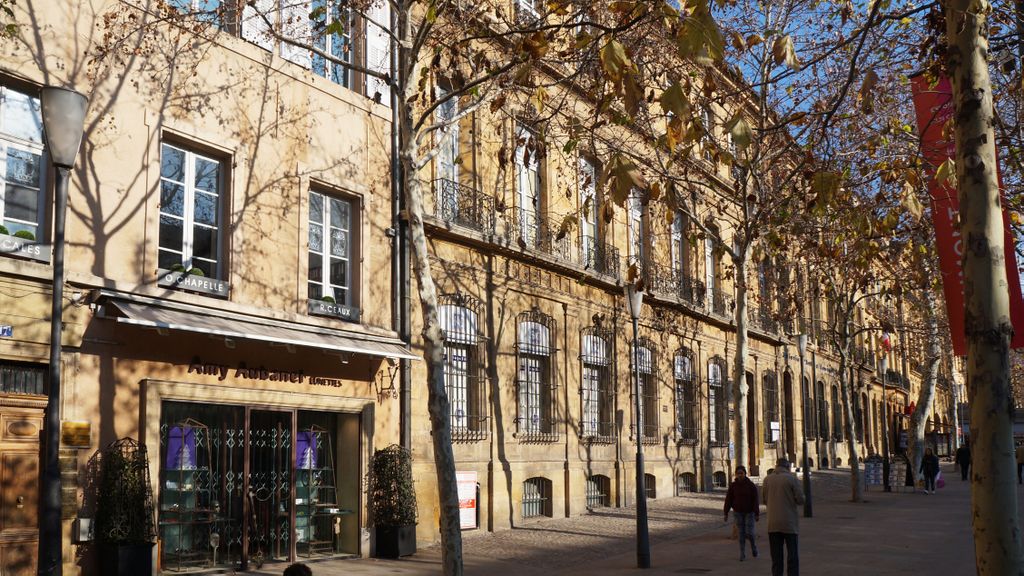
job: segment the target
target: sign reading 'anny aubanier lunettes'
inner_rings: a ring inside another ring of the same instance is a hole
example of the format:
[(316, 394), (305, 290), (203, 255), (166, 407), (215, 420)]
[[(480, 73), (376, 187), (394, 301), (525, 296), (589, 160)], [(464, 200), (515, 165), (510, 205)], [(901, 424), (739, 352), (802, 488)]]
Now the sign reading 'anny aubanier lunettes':
[(51, 245), (4, 234), (0, 234), (0, 253), (26, 258), (45, 263), (49, 263), (51, 255)]
[(193, 291), (221, 297), (227, 297), (230, 289), (230, 284), (225, 281), (198, 275), (192, 274), (185, 272), (160, 269), (158, 272), (158, 285), (161, 286)]
[(296, 383), (301, 384), (306, 383), (316, 386), (341, 387), (345, 381), (338, 379), (307, 375), (302, 370), (294, 371), (275, 370), (262, 367), (256, 368), (248, 368), (245, 363), (240, 363), (237, 367), (233, 368), (227, 365), (214, 363), (204, 363), (198, 357), (193, 359), (188, 368), (188, 373), (201, 375), (216, 376), (218, 381), (222, 381), (230, 377), (240, 380), (257, 380), (275, 382)]

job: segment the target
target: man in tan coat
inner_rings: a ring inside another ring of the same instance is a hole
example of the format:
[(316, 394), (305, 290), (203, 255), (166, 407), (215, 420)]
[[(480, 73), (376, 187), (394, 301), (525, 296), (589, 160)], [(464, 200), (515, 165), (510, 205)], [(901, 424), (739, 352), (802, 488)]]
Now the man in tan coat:
[(787, 576), (799, 576), (798, 541), (799, 522), (798, 507), (804, 504), (804, 496), (800, 485), (796, 477), (790, 470), (790, 462), (780, 457), (772, 474), (767, 476), (762, 485), (762, 500), (767, 508), (767, 524), (772, 562), (772, 576), (783, 576), (783, 547), (785, 543), (787, 560)]

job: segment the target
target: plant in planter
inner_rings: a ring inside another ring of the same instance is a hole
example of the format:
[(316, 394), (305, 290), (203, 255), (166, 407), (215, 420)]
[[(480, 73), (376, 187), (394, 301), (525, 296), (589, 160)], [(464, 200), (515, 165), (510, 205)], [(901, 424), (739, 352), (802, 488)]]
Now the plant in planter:
[(183, 264), (178, 263), (180, 264), (174, 264), (174, 265), (170, 267), (170, 271), (175, 272), (186, 273), (186, 269)]
[(8, 229), (5, 226), (1, 225), (0, 226), (0, 234), (7, 235), (9, 235), (10, 234)]
[(205, 274), (203, 270), (199, 268), (195, 267), (188, 269), (188, 274), (200, 277), (205, 277)]
[(16, 232), (15, 231), (14, 236), (20, 238), (30, 241), (35, 241), (36, 237), (31, 231), (25, 230), (20, 230)]
[(321, 301), (332, 304), (336, 303), (336, 299), (331, 296), (322, 296)]
[(383, 558), (397, 558), (415, 553), (416, 549), (415, 527), (417, 518), (417, 507), (412, 472), (410, 451), (400, 446), (392, 445), (376, 451), (371, 459), (367, 482), (368, 499), (371, 509), (371, 525), (375, 528), (376, 544), (376, 556)]
[(130, 438), (124, 438), (110, 444), (102, 454), (96, 512), (95, 538), (98, 544), (101, 567), (100, 573), (112, 576), (144, 576), (153, 574), (152, 550), (155, 542), (154, 509), (150, 480), (148, 456), (145, 446)]

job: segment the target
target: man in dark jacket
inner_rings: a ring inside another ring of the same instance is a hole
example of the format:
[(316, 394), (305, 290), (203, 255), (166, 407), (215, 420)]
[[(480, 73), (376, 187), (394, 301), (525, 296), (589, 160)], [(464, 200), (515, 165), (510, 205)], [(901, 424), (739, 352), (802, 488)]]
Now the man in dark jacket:
[(747, 476), (745, 467), (737, 466), (735, 480), (729, 485), (723, 510), (727, 522), (730, 509), (734, 510), (734, 520), (738, 529), (740, 552), (740, 561), (745, 560), (745, 542), (749, 538), (752, 556), (756, 558), (758, 554), (755, 538), (754, 524), (759, 518), (759, 507), (757, 487)]
[(924, 477), (925, 494), (934, 494), (936, 479), (940, 469), (938, 457), (934, 453), (932, 449), (929, 447), (925, 449), (925, 453), (922, 459), (919, 471)]
[(962, 476), (962, 480), (964, 481), (968, 480), (968, 475), (971, 462), (971, 452), (969, 447), (969, 443), (965, 441), (956, 452), (955, 461), (959, 468)]
[(769, 539), (772, 561), (772, 576), (782, 576), (784, 563), (783, 552), (784, 544), (786, 549), (786, 572), (788, 576), (799, 576), (798, 539), (799, 525), (798, 506), (804, 505), (804, 495), (800, 484), (795, 475), (790, 472), (790, 464), (788, 460), (779, 458), (773, 473), (767, 476), (762, 485), (762, 501), (766, 504)]

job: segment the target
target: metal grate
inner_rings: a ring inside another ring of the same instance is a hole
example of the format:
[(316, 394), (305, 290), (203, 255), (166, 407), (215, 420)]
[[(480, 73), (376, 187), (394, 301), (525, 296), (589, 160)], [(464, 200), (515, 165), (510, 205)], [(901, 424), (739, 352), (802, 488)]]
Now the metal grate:
[(542, 477), (534, 477), (526, 480), (523, 484), (522, 517), (527, 518), (546, 516), (551, 517), (551, 504), (550, 500), (551, 490), (551, 481)]
[(553, 375), (551, 370), (553, 351), (551, 344), (554, 323), (552, 318), (535, 309), (517, 315), (517, 340), (516, 347), (518, 371), (516, 380), (518, 404), (517, 424), (519, 432), (526, 435), (549, 435), (554, 433), (553, 409), (554, 395)]
[(721, 445), (727, 442), (727, 395), (726, 391), (727, 381), (725, 377), (726, 373), (726, 361), (720, 357), (715, 357), (709, 362), (707, 376), (709, 393), (708, 397), (710, 441), (713, 445)]
[(642, 433), (644, 440), (657, 439), (658, 435), (658, 399), (657, 348), (651, 340), (646, 338), (641, 338), (636, 341), (634, 351), (635, 356), (634, 360), (636, 371), (636, 375), (639, 379), (639, 392), (643, 423)]
[(480, 328), (480, 315), (483, 305), (479, 300), (457, 293), (444, 295), (439, 298), (439, 319), (445, 338), (443, 364), (445, 386), (450, 402), (452, 433), (454, 439), (470, 440), (483, 438), (486, 434), (486, 398), (484, 382), (484, 340)]
[(727, 488), (728, 481), (726, 473), (722, 471), (715, 471), (712, 479), (714, 488)]
[(685, 348), (676, 351), (673, 368), (676, 391), (676, 432), (678, 440), (691, 441), (697, 440), (696, 390), (692, 352)]
[(47, 370), (44, 366), (6, 362), (0, 362), (0, 392), (5, 393), (41, 395), (46, 395), (46, 386), (45, 386)]
[(764, 401), (764, 425), (765, 443), (771, 443), (775, 442), (772, 433), (772, 422), (779, 422), (777, 377), (773, 371), (766, 371), (763, 375), (762, 380), (763, 384), (762, 389)]
[(610, 506), (610, 478), (602, 475), (594, 475), (587, 479), (586, 486), (586, 496), (587, 508), (591, 509)]
[(584, 328), (581, 334), (581, 361), (582, 367), (581, 400), (582, 411), (581, 424), (581, 437), (611, 436), (614, 430), (612, 348), (614, 336), (610, 331), (595, 327)]
[(677, 478), (677, 496), (680, 496), (686, 493), (692, 493), (697, 492), (697, 483), (695, 474), (688, 472), (680, 474)]

